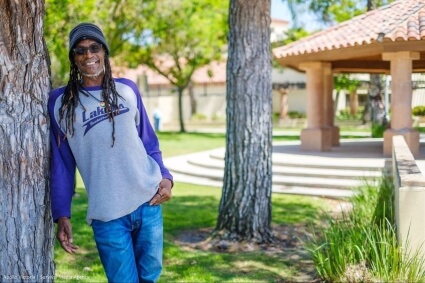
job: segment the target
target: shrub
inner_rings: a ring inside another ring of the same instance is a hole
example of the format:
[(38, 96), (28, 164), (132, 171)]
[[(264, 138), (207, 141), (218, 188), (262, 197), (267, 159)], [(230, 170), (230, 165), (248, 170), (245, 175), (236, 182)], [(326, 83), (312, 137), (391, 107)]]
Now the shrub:
[(413, 107), (412, 111), (412, 115), (415, 116), (425, 116), (425, 106), (416, 106), (414, 107)]
[(191, 120), (196, 121), (204, 121), (208, 118), (207, 117), (205, 114), (201, 113), (194, 113), (191, 118)]
[(338, 114), (336, 118), (339, 120), (360, 120), (362, 117), (364, 111), (364, 107), (359, 107), (356, 115), (352, 115), (351, 113), (351, 109), (349, 108), (341, 109)]
[(372, 124), (372, 137), (375, 138), (382, 138), (384, 134), (384, 131), (388, 128), (388, 124), (382, 124), (374, 122)]
[(306, 115), (303, 113), (296, 111), (289, 111), (288, 113), (288, 117), (290, 117), (292, 119), (302, 118), (306, 118)]
[(215, 113), (214, 113), (211, 118), (214, 121), (224, 121), (226, 120), (226, 116), (219, 112)]
[(315, 230), (311, 239), (305, 244), (313, 259), (317, 273), (326, 282), (425, 282), (425, 272), (422, 268), (425, 262), (423, 258), (417, 253), (412, 254), (409, 260), (404, 252), (409, 249), (407, 244), (402, 248), (398, 242), (394, 223), (393, 184), (390, 176), (384, 176), (381, 180), (379, 186), (366, 184), (350, 199), (353, 206), (351, 211), (336, 219), (328, 217), (327, 226)]

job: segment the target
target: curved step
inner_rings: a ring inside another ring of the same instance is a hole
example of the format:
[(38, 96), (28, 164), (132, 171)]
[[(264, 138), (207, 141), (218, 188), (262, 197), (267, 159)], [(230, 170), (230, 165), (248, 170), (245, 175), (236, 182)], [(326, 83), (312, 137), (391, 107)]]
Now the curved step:
[[(381, 171), (386, 166), (386, 162), (391, 162), (391, 159), (384, 159), (380, 160), (374, 159), (363, 159), (355, 160), (348, 158), (339, 158), (339, 159), (324, 157), (319, 157), (311, 158), (311, 156), (302, 156), (293, 154), (277, 153), (273, 153), (272, 161), (273, 165), (282, 166), (318, 168), (338, 169), (351, 170), (376, 171)], [(214, 159), (220, 160), (224, 161), (224, 152), (214, 151), (209, 154), (209, 158)]]
[[(326, 166), (317, 167), (315, 166), (311, 167), (307, 164), (303, 166), (292, 166), (289, 164), (280, 165), (280, 164), (273, 163), (273, 174), (276, 175), (288, 176), (307, 177), (336, 178), (347, 179), (359, 178), (363, 179), (376, 178), (382, 176), (382, 172), (376, 169), (370, 170), (362, 168), (352, 169), (347, 169), (340, 167), (332, 167), (330, 168)], [(213, 169), (224, 170), (224, 160), (215, 159), (205, 156), (203, 157), (196, 157), (186, 160), (189, 164), (209, 169)]]
[[(272, 184), (272, 192), (299, 195), (304, 195), (322, 197), (339, 199), (340, 198), (346, 198), (352, 196), (355, 192), (352, 190), (346, 190), (327, 188), (316, 188), (297, 186), (288, 186), (278, 185)], [(174, 181), (185, 183), (195, 184), (205, 186), (216, 187), (221, 190), (223, 184), (221, 181), (213, 180), (205, 178), (200, 177), (188, 176), (184, 174), (173, 173)]]
[[(361, 178), (343, 179), (334, 177), (332, 178), (327, 177), (303, 176), (303, 177), (288, 175), (283, 175), (273, 174), (272, 183), (277, 185), (292, 186), (303, 186), (315, 188), (323, 187), (337, 189), (349, 189), (364, 184), (365, 180)], [(181, 159), (167, 160), (166, 165), (169, 170), (174, 174), (177, 173), (200, 178), (205, 178), (218, 181), (222, 181), (223, 179), (224, 171), (221, 169), (205, 168), (188, 163), (184, 158)]]
[[(373, 140), (356, 142), (347, 142), (329, 152), (301, 152), (299, 142), (286, 142), (282, 144), (273, 144), (272, 167), (273, 172), (272, 187), (272, 192), (339, 198), (350, 196), (354, 192), (353, 188), (366, 184), (373, 185), (380, 177), (392, 159), (382, 157), (382, 148), (378, 147), (379, 141)], [(165, 165), (172, 173), (176, 181), (216, 187), (222, 187), (225, 163), (225, 147), (217, 149), (164, 159)]]

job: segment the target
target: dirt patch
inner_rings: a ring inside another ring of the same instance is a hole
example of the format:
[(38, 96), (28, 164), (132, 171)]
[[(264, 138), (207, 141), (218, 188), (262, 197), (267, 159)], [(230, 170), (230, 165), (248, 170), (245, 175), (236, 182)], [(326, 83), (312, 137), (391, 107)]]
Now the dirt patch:
[[(175, 243), (189, 250), (194, 249), (208, 251), (232, 253), (245, 252), (262, 251), (266, 253), (283, 259), (293, 266), (297, 273), (295, 276), (281, 282), (321, 282), (316, 274), (313, 262), (310, 258), (309, 254), (303, 246), (303, 241), (312, 236), (310, 227), (305, 224), (295, 224), (293, 225), (273, 225), (272, 227), (275, 238), (275, 242), (268, 244), (258, 244), (250, 242), (237, 242), (222, 240), (212, 240), (209, 238), (212, 232), (213, 228), (205, 228), (194, 230), (184, 231), (175, 239)], [(338, 217), (342, 213), (352, 208), (349, 203), (338, 200), (326, 199), (329, 209), (328, 213), (334, 217)]]

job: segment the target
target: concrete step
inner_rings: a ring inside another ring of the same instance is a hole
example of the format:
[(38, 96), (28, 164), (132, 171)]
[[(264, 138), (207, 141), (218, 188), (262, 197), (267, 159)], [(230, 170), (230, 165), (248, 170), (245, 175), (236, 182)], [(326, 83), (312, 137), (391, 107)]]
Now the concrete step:
[[(272, 184), (272, 191), (276, 193), (292, 194), (297, 195), (304, 195), (322, 197), (329, 198), (333, 198), (337, 199), (351, 197), (354, 193), (354, 191), (349, 189), (347, 190), (328, 188), (317, 188), (298, 186), (289, 186)], [(199, 185), (204, 186), (216, 187), (219, 189), (221, 189), (223, 185), (222, 181), (215, 180), (204, 177), (197, 177), (173, 172), (174, 181), (179, 182)]]
[[(300, 177), (314, 177), (329, 178), (352, 179), (365, 179), (376, 178), (382, 176), (382, 171), (377, 168), (363, 168), (363, 167), (352, 169), (354, 168), (347, 168), (340, 166), (310, 166), (310, 164), (296, 164), (294, 167), (292, 164), (284, 162), (273, 162), (273, 174), (276, 175)], [(202, 167), (202, 168), (224, 170), (225, 165), (223, 159), (213, 158), (209, 156), (203, 156), (199, 155), (187, 160), (188, 163), (192, 165)]]
[[(303, 187), (341, 189), (346, 190), (362, 185), (365, 181), (364, 176), (351, 176), (349, 179), (347, 175), (342, 178), (337, 176), (323, 175), (308, 175), (307, 172), (301, 173), (297, 175), (293, 175), (288, 172), (284, 174), (275, 173), (276, 167), (273, 167), (273, 174), (272, 183), (275, 185), (281, 185), (289, 187), (299, 186)], [(200, 158), (200, 154), (194, 155), (166, 159), (164, 162), (167, 167), (173, 174), (178, 173), (193, 177), (204, 178), (217, 181), (222, 181), (224, 174), (224, 167), (215, 168), (199, 166), (189, 161), (195, 158)], [(328, 170), (328, 174), (332, 173)]]
[[(356, 160), (352, 158), (333, 158), (317, 156), (313, 158), (308, 155), (304, 156), (302, 155), (282, 153), (273, 153), (272, 161), (274, 166), (282, 166), (308, 168), (333, 169), (350, 170), (352, 171), (357, 170), (367, 172), (375, 171), (381, 172), (385, 165), (384, 161), (371, 158), (367, 159), (363, 158)], [(208, 158), (220, 160), (224, 162), (224, 149), (218, 149), (210, 152)]]
[[(272, 168), (273, 172), (272, 187), (272, 192), (291, 194), (318, 196), (333, 198), (343, 198), (353, 195), (354, 188), (366, 184), (372, 185), (380, 178), (391, 159), (382, 157), (382, 141), (374, 139), (345, 140), (340, 147), (332, 148), (332, 152), (301, 152), (299, 141), (277, 143), (273, 143)], [(217, 149), (164, 159), (164, 163), (173, 175), (176, 181), (190, 183), (207, 186), (222, 187), (223, 181), (225, 161), (225, 147)]]
[[(349, 190), (364, 184), (364, 180), (343, 179), (327, 178), (305, 177), (283, 176), (275, 176), (275, 174), (272, 178), (273, 185), (279, 185), (289, 187), (298, 187), (321, 188), (327, 188), (336, 189)], [(204, 178), (208, 179), (223, 182), (223, 171), (211, 170), (198, 169), (193, 167), (191, 169), (189, 166), (189, 171), (180, 170), (175, 168), (169, 168), (173, 174), (177, 173), (182, 174), (193, 177)]]

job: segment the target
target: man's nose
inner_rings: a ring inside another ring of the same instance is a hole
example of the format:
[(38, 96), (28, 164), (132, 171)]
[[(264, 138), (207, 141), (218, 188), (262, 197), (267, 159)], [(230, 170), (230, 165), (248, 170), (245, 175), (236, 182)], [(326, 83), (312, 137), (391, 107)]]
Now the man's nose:
[(90, 57), (95, 53), (93, 53), (88, 49), (87, 49), (84, 55), (84, 56), (89, 57)]

